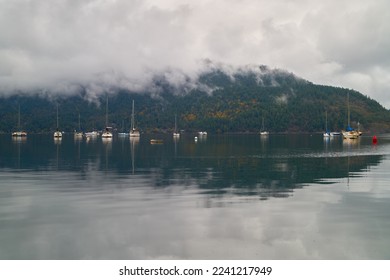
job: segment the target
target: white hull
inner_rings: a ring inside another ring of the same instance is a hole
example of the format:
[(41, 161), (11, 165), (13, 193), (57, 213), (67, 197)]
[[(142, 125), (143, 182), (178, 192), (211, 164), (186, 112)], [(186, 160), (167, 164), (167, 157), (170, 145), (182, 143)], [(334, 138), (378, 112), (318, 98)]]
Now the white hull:
[(129, 136), (132, 137), (140, 137), (140, 132), (137, 130), (132, 130), (131, 132), (130, 130)]
[(91, 131), (93, 132), (87, 132), (86, 131), (85, 136), (88, 137), (94, 138), (99, 136), (99, 132), (95, 131)]
[(102, 133), (102, 138), (112, 138), (113, 136), (114, 135), (110, 132), (107, 131)]
[(129, 135), (129, 133), (123, 132), (117, 134), (119, 135), (117, 136), (121, 137), (125, 137)]
[(83, 138), (84, 134), (81, 132), (75, 132), (74, 134), (74, 138)]
[(13, 132), (12, 135), (12, 137), (27, 137), (27, 133), (23, 131), (16, 131), (18, 132)]
[(55, 137), (53, 138), (62, 138), (62, 132), (58, 131), (55, 131), (53, 136)]

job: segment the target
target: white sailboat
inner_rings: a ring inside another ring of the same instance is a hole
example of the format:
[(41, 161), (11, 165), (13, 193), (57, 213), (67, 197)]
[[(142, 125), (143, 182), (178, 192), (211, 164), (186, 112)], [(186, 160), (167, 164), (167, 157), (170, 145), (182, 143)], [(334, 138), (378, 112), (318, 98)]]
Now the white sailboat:
[(59, 124), (58, 109), (58, 102), (57, 104), (57, 126), (56, 131), (55, 131), (53, 136), (57, 139), (62, 138), (62, 133), (59, 129)]
[(269, 135), (269, 132), (265, 130), (264, 121), (264, 116), (262, 119), (262, 128), (260, 132), (260, 135), (265, 136)]
[(330, 132), (328, 131), (327, 122), (327, 111), (325, 111), (325, 132), (323, 134), (324, 137), (326, 138), (331, 136)]
[(135, 128), (134, 113), (134, 101), (133, 99), (132, 106), (132, 111), (131, 124), (131, 128), (129, 134), (130, 137), (140, 137), (140, 133), (138, 129)]
[(80, 114), (79, 112), (78, 118), (78, 122), (79, 130), (74, 132), (74, 138), (77, 139), (81, 139), (83, 136), (83, 132), (81, 130), (80, 118)]
[(177, 118), (175, 113), (175, 126), (173, 134), (174, 139), (175, 138), (179, 138), (180, 137), (180, 133), (177, 132)]
[(27, 136), (27, 132), (24, 131), (20, 129), (21, 125), (20, 124), (20, 105), (19, 103), (18, 116), (18, 131), (12, 132), (12, 137), (25, 137)]
[(113, 135), (111, 131), (110, 132), (110, 127), (108, 127), (108, 96), (107, 94), (106, 101), (106, 126), (105, 130), (102, 134), (102, 138), (109, 139), (113, 137)]

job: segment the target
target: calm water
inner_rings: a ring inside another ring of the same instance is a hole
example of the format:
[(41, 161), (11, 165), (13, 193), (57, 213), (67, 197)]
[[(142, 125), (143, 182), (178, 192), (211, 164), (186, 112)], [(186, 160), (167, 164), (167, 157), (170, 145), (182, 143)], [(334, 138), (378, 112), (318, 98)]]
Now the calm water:
[(272, 135), (265, 138), (255, 135), (210, 136), (195, 143), (192, 135), (184, 135), (176, 142), (169, 136), (164, 136), (164, 145), (151, 145), (149, 141), (152, 135), (142, 135), (140, 141), (132, 142), (127, 138), (115, 138), (111, 141), (75, 141), (70, 133), (60, 142), (55, 142), (51, 135), (29, 135), (26, 141), (13, 141), (10, 135), (0, 135), (0, 259), (390, 259), (390, 136), (381, 135), (377, 145), (373, 145), (369, 136), (348, 143), (340, 138), (326, 141), (319, 135), (290, 136)]

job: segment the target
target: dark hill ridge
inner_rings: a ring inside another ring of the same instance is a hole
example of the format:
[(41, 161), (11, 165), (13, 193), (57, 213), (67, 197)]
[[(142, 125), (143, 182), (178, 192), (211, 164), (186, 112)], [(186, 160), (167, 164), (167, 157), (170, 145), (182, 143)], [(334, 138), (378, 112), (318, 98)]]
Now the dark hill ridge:
[[(109, 91), (109, 120), (111, 125), (119, 130), (128, 131), (130, 125), (131, 103), (135, 99), (136, 119), (137, 126), (144, 131), (170, 131), (174, 125), (174, 115), (177, 114), (178, 127), (187, 131), (205, 130), (216, 133), (237, 132), (257, 132), (261, 129), (262, 118), (264, 118), (266, 129), (274, 133), (297, 132), (322, 132), (325, 127), (325, 111), (328, 116), (328, 129), (333, 130), (340, 130), (347, 126), (347, 97), (349, 93), (351, 116), (351, 126), (356, 127), (358, 121), (365, 132), (377, 133), (390, 131), (390, 112), (377, 102), (353, 90), (314, 84), (285, 71), (260, 66), (258, 67), (244, 67), (236, 70), (215, 68), (205, 71), (195, 82), (189, 78), (182, 84), (172, 84), (162, 75), (156, 76), (150, 91), (136, 93), (123, 90)], [(38, 95), (18, 95), (0, 98), (0, 132), (8, 133), (17, 128), (17, 115), (19, 103), (21, 108), (21, 127), (29, 132), (50, 132), (56, 129), (56, 102), (59, 106), (60, 128), (65, 131), (72, 131), (78, 127), (78, 112), (81, 116), (82, 130), (103, 129), (105, 125), (105, 107), (88, 101), (87, 91), (82, 91), (77, 95), (68, 97), (48, 98)], [(98, 103), (105, 104), (105, 94), (98, 99)]]

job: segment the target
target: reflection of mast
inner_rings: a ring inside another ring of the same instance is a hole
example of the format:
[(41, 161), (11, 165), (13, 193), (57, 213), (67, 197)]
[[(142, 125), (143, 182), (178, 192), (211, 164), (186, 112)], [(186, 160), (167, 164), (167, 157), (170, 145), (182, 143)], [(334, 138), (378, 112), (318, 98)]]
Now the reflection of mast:
[(174, 153), (176, 159), (177, 153), (177, 144), (179, 140), (179, 138), (177, 137), (175, 137), (173, 138), (174, 142)]
[(56, 165), (58, 171), (59, 168), (59, 145), (61, 142), (61, 140), (56, 141), (56, 140), (54, 141), (56, 145)]
[(347, 92), (347, 116), (348, 130), (350, 127), (350, 112), (349, 97), (349, 92)]
[(21, 165), (21, 145), (25, 143), (26, 143), (26, 137), (12, 137), (12, 142), (16, 144), (17, 144), (17, 168), (19, 169)]
[(360, 139), (344, 139), (343, 144), (344, 146), (348, 148), (347, 161), (347, 187), (349, 190), (350, 174), (350, 156), (351, 150), (353, 147), (357, 147)]
[(131, 138), (130, 139), (130, 146), (131, 152), (132, 168), (132, 174), (136, 173), (135, 172), (135, 147), (138, 142), (139, 142), (139, 138), (135, 137)]
[(106, 172), (108, 169), (108, 153), (110, 149), (111, 151), (112, 143), (112, 139), (110, 138), (102, 138), (102, 142), (105, 146), (105, 162)]
[(347, 186), (349, 190), (349, 180), (350, 178), (349, 179), (350, 170), (349, 172), (350, 164), (350, 157), (348, 154), (347, 165)]

